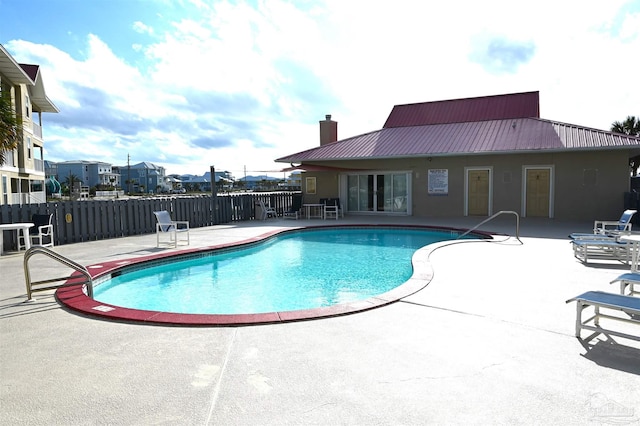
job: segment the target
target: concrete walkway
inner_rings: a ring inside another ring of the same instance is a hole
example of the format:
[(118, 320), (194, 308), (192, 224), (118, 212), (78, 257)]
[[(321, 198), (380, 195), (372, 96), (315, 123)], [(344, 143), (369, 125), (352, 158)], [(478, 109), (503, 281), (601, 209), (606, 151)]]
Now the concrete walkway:
[[(205, 425), (541, 424), (620, 424), (640, 422), (640, 343), (602, 335), (587, 345), (574, 337), (575, 305), (564, 301), (588, 290), (618, 291), (609, 281), (629, 268), (619, 263), (603, 262), (585, 266), (574, 258), (567, 236), (570, 232), (589, 232), (591, 224), (524, 219), (521, 224), (521, 241), (500, 235), (496, 241), (445, 245), (427, 254), (435, 276), (425, 289), (392, 305), (352, 315), (293, 323), (241, 327), (203, 328), (168, 327), (109, 322), (80, 316), (60, 308), (50, 292), (37, 294), (37, 302), (26, 303), (22, 253), (0, 256), (0, 422), (4, 425), (146, 425), (150, 424)], [(154, 234), (55, 247), (56, 251), (84, 265), (157, 253)], [(191, 247), (241, 240), (281, 228), (335, 223), (336, 221), (272, 220), (191, 230)], [(478, 219), (347, 218), (336, 223), (406, 223), (469, 228), (478, 223)], [(481, 230), (514, 235), (514, 219), (505, 217), (483, 226)], [(66, 271), (44, 259), (38, 263), (37, 274), (58, 276)]]

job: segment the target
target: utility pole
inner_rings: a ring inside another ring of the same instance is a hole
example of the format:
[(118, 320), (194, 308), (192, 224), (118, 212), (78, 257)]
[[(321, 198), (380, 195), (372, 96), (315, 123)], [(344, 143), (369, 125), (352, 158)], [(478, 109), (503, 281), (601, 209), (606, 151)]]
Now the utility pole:
[(211, 183), (211, 192), (213, 204), (213, 223), (218, 225), (218, 206), (217, 189), (215, 179), (215, 168), (212, 164), (210, 167)]
[(127, 157), (127, 185), (128, 195), (131, 195), (131, 191), (130, 188), (131, 184), (130, 173), (130, 156), (128, 152)]

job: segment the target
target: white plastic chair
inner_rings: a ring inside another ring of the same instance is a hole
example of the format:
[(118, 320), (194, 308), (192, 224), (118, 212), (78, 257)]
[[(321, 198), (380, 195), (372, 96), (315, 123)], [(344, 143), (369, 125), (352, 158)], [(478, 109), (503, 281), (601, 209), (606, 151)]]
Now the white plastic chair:
[(260, 218), (261, 220), (265, 220), (269, 217), (276, 217), (277, 213), (275, 209), (271, 207), (266, 205), (262, 200), (258, 199), (258, 201), (260, 209)]
[[(33, 214), (31, 222), (35, 224), (30, 230), (26, 238), (30, 238), (32, 247), (33, 246), (54, 247), (54, 241), (53, 226), (52, 222), (53, 218), (53, 214)], [(26, 248), (25, 242), (24, 240), (25, 236), (19, 233), (18, 238), (18, 251)]]
[[(173, 247), (177, 247), (179, 241), (186, 241), (186, 245), (190, 244), (189, 236), (189, 221), (173, 221), (170, 216), (169, 212), (165, 210), (166, 211), (159, 211), (153, 212), (157, 220), (156, 226), (157, 242), (157, 246), (160, 247), (161, 243), (161, 235), (168, 234), (169, 238), (168, 244), (173, 245)], [(180, 234), (186, 236), (186, 238), (179, 239)]]
[(339, 208), (337, 199), (326, 199), (324, 202), (324, 212), (323, 216), (325, 220), (330, 217), (334, 218), (337, 220), (339, 216)]

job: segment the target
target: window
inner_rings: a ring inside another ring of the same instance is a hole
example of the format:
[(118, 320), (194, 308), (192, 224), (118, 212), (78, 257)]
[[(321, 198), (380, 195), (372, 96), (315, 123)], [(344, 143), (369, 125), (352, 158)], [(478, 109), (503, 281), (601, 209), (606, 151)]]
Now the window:
[(31, 107), (30, 100), (28, 95), (26, 95), (25, 98), (25, 115), (28, 119), (30, 116), (30, 111)]
[(349, 175), (346, 182), (347, 200), (347, 210), (353, 212), (374, 212), (397, 213), (409, 214), (409, 198), (410, 173), (400, 172), (392, 173), (385, 173), (361, 175)]
[(2, 196), (3, 204), (8, 204), (8, 180), (6, 175), (2, 175)]
[(30, 191), (31, 193), (42, 192), (44, 191), (44, 181), (40, 180), (31, 180), (30, 183)]
[(28, 157), (26, 158), (31, 159), (32, 157), (32, 141), (30, 136), (27, 136), (27, 153)]

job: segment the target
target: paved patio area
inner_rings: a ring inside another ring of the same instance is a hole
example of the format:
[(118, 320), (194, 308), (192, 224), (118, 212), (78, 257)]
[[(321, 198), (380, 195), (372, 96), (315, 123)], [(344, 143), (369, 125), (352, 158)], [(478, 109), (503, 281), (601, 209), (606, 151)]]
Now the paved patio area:
[[(574, 337), (575, 305), (564, 301), (588, 290), (618, 291), (609, 281), (629, 268), (619, 263), (601, 262), (586, 266), (575, 259), (567, 237), (570, 232), (590, 232), (591, 223), (561, 223), (551, 220), (523, 219), (520, 227), (522, 244), (514, 238), (499, 236), (496, 241), (444, 245), (425, 254), (435, 276), (424, 290), (390, 305), (357, 314), (292, 323), (237, 327), (165, 327), (103, 321), (81, 316), (61, 308), (50, 292), (36, 294), (37, 302), (26, 303), (22, 254), (10, 253), (0, 258), (0, 422), (13, 425), (137, 425), (160, 424), (182, 425), (475, 424), (620, 424), (640, 422), (640, 343), (604, 335), (587, 344)], [(155, 245), (155, 234), (55, 247), (56, 251), (84, 265), (157, 253)], [(241, 240), (284, 227), (331, 224), (336, 221), (274, 219), (191, 230), (191, 248)], [(336, 223), (405, 223), (470, 228), (478, 223), (477, 218), (433, 219), (348, 217)], [(482, 226), (480, 230), (515, 235), (514, 219), (506, 216)], [(43, 258), (38, 264), (37, 274), (59, 276), (67, 271)]]

